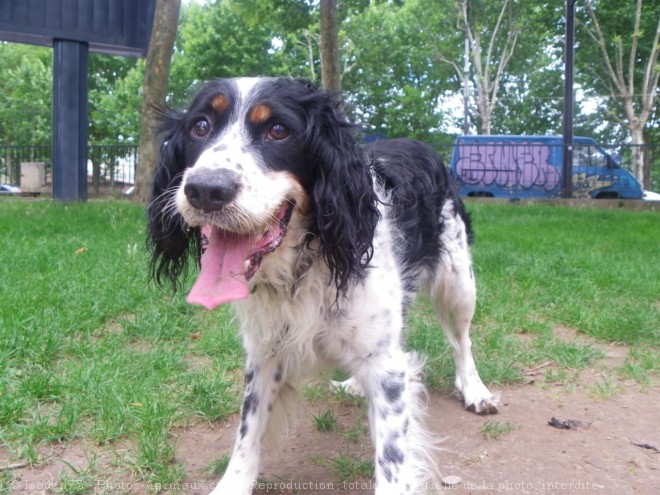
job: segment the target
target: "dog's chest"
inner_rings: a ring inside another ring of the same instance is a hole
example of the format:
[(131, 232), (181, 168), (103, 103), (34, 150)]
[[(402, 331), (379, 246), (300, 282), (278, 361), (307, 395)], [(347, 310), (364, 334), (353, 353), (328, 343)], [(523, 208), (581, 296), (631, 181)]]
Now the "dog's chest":
[(314, 264), (297, 283), (293, 294), (286, 285), (260, 284), (249, 298), (236, 304), (237, 314), (246, 346), (266, 359), (279, 359), (286, 362), (286, 368), (295, 374), (304, 375), (321, 367), (338, 365), (344, 367), (350, 367), (351, 362), (383, 352), (399, 342), (402, 323), (401, 289), (398, 277), (391, 278), (391, 272), (376, 268), (368, 272), (367, 278), (356, 283), (348, 297), (336, 302), (334, 288), (328, 281), (327, 274), (318, 264)]

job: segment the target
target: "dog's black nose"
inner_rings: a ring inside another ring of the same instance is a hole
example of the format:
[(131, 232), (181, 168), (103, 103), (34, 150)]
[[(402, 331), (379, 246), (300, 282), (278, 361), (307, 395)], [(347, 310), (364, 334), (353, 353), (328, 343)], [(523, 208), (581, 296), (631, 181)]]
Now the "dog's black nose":
[(226, 205), (235, 199), (240, 187), (240, 178), (237, 173), (229, 170), (221, 170), (201, 169), (188, 175), (184, 188), (184, 192), (188, 200), (192, 206), (207, 212), (219, 211)]

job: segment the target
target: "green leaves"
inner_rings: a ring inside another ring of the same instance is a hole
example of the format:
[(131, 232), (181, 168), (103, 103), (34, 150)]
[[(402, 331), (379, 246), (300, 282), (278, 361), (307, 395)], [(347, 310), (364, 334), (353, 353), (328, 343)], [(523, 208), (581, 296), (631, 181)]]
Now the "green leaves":
[(52, 92), (51, 57), (50, 50), (0, 42), (0, 66), (4, 69), (0, 81), (0, 144), (6, 143), (18, 145), (25, 144), (38, 144), (50, 141), (50, 124), (52, 109)]
[[(346, 109), (351, 120), (381, 136), (414, 138), (437, 144), (450, 143), (462, 120), (462, 76), (465, 33), (460, 6), (461, 0), (346, 0), (339, 3), (339, 50)], [(318, 1), (309, 0), (220, 0), (183, 3), (170, 78), (168, 103), (179, 108), (186, 105), (201, 82), (218, 77), (282, 75), (320, 80)], [(491, 75), (498, 71), (507, 33), (517, 32), (515, 51), (502, 73), (491, 121), (493, 134), (543, 134), (562, 132), (564, 13), (563, 2), (530, 6), (520, 0), (513, 0), (504, 17), (509, 22), (492, 44)], [(25, 144), (51, 142), (52, 53), (49, 49), (1, 42), (0, 57), (4, 75), (0, 80), (0, 143)], [(90, 54), (89, 78), (90, 141), (96, 144), (138, 140), (144, 70), (143, 60)], [(585, 2), (576, 2), (576, 86), (579, 90), (575, 133), (592, 135), (603, 142), (620, 141), (626, 137), (621, 95), (610, 95), (613, 83), (608, 82), (603, 55), (588, 31), (594, 27)], [(643, 0), (639, 28), (635, 28), (635, 3), (615, 0), (591, 0), (613, 61), (620, 54), (627, 77), (632, 44), (637, 43), (634, 75), (633, 107), (640, 108), (643, 101), (641, 85), (660, 13), (659, 3)], [(482, 52), (486, 52), (502, 6), (483, 0), (469, 0), (469, 19), (473, 32), (480, 34)], [(651, 143), (660, 138), (659, 112), (651, 111), (644, 135)], [(476, 77), (473, 66), (470, 88), (472, 129), (480, 124), (474, 103)]]

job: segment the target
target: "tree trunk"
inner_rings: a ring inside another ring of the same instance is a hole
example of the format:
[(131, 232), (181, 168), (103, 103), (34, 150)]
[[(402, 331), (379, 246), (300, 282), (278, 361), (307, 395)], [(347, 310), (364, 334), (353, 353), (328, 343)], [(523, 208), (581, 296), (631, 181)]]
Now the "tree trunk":
[(177, 29), (180, 6), (180, 0), (157, 0), (150, 42), (145, 67), (145, 73), (143, 87), (143, 103), (142, 108), (134, 200), (140, 202), (146, 202), (149, 194), (149, 187), (156, 164), (157, 157), (159, 152), (155, 125), (157, 120), (153, 106), (165, 104), (171, 60)]
[[(642, 184), (644, 190), (653, 190), (652, 177), (652, 165), (660, 149), (647, 148), (644, 154), (643, 161), (643, 180)], [(647, 129), (645, 129), (643, 133), (643, 137), (644, 143), (651, 143), (652, 140)]]
[[(492, 114), (498, 100), (499, 85), (503, 77), (504, 71), (514, 53), (520, 30), (515, 24), (513, 11), (509, 0), (504, 0), (486, 48), (482, 50), (481, 39), (481, 33), (478, 25), (473, 27), (470, 23), (469, 6), (468, 0), (461, 0), (460, 5), (463, 26), (469, 42), (475, 74), (475, 84), (477, 91), (476, 100), (479, 117), (479, 128), (481, 134), (487, 135), (491, 134), (492, 120)], [(499, 51), (499, 59), (494, 75), (493, 70), (494, 60)], [(497, 45), (501, 46), (499, 50), (495, 49)]]
[(631, 171), (640, 183), (640, 184), (645, 185), (645, 173), (644, 146), (643, 125), (640, 125), (639, 121), (635, 121), (637, 125), (630, 125), (632, 151), (631, 156)]
[(339, 67), (338, 24), (337, 19), (337, 0), (320, 0), (320, 47), (321, 69), (322, 87), (327, 90), (341, 92), (341, 81)]

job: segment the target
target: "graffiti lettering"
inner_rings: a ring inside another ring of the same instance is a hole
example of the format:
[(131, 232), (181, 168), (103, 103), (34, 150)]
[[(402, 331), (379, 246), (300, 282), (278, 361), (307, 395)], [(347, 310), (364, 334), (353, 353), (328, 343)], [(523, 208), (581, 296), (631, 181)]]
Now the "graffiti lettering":
[(577, 173), (572, 175), (573, 197), (580, 198), (591, 198), (591, 192), (615, 185), (618, 181), (618, 177), (612, 174), (597, 174), (589, 175), (586, 173)]
[(547, 191), (555, 189), (561, 181), (559, 171), (548, 162), (550, 155), (550, 146), (539, 142), (507, 143), (494, 141), (483, 144), (462, 144), (458, 146), (459, 156), (456, 166), (457, 175), (465, 183), (471, 185), (496, 186), (513, 188), (518, 187), (526, 188), (535, 187), (542, 187)]

